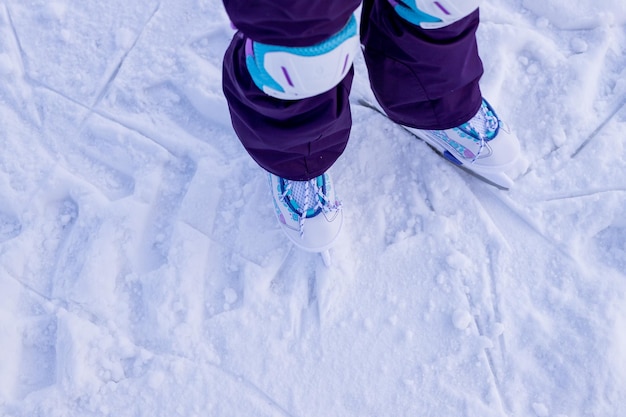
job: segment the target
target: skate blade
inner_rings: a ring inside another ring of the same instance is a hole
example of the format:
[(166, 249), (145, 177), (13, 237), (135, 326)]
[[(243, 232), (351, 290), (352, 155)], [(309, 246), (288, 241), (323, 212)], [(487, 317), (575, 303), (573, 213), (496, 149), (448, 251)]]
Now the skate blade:
[(330, 250), (326, 250), (322, 252), (320, 252), (320, 253), (323, 262), (325, 266), (329, 268), (330, 267), (332, 266), (332, 261), (330, 253)]

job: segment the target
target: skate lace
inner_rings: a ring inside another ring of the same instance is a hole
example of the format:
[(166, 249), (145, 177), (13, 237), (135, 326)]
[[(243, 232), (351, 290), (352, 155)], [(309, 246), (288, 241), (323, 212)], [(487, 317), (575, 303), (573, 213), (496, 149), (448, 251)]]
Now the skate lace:
[(294, 181), (283, 179), (284, 183), (284, 190), (280, 197), (282, 201), (289, 205), (298, 216), (299, 230), (301, 238), (304, 233), (304, 226), (307, 219), (316, 216), (321, 212), (326, 213), (339, 209), (341, 205), (339, 201), (331, 202), (325, 191), (323, 175), (307, 181)]
[(479, 139), (479, 147), (470, 163), (473, 163), (478, 160), (488, 141), (492, 139), (496, 136), (500, 122), (498, 118), (491, 108), (484, 101), (477, 114), (469, 121), (462, 126), (462, 130), (466, 130), (466, 131)]

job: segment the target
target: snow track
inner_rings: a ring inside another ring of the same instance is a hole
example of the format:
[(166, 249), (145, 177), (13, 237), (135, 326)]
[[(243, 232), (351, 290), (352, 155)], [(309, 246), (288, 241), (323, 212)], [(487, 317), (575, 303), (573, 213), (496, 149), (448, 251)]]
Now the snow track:
[[(345, 215), (345, 228), (327, 269), (319, 255), (298, 251), (284, 237), (275, 221), (265, 176), (243, 150), (230, 127), (228, 112), (221, 90), (221, 58), (233, 32), (218, 0), (7, 1), (0, 5), (0, 385), (0, 415), (9, 417), (182, 416), (342, 417), (347, 416), (585, 416), (622, 417), (626, 411), (625, 309), (626, 223), (625, 71), (626, 15), (618, 0), (577, 2), (484, 1), (479, 41), (485, 66), (482, 89), (501, 117), (517, 132), (531, 167), (509, 191), (497, 190), (444, 161), (422, 142), (370, 109), (353, 105), (354, 124), (349, 148), (332, 169)], [(361, 58), (356, 63), (353, 96), (373, 100)]]

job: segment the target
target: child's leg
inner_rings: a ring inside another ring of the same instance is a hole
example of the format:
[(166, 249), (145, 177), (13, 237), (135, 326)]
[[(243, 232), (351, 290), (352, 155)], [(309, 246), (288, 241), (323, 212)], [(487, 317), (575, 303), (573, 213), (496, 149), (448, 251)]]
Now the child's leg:
[[(482, 63), (478, 55), (475, 33), (479, 22), (478, 11), (461, 11), (461, 16), (466, 12), (471, 14), (450, 24), (429, 22), (422, 26), (438, 26), (433, 29), (424, 29), (416, 23), (418, 9), (412, 10), (404, 5), (412, 2), (408, 0), (402, 3), (392, 0), (365, 0), (361, 31), (362, 42), (372, 88), (379, 102), (391, 119), (401, 124), (422, 129), (448, 129), (466, 122), (475, 115), (481, 105), (481, 94), (478, 83), (483, 71)], [(443, 2), (422, 2), (442, 7)], [(472, 2), (465, 0), (457, 3), (464, 5)]]
[[(359, 1), (334, 2), (330, 5), (300, 0), (259, 2), (225, 1), (226, 10), (239, 30), (225, 54), (223, 72), (223, 88), (229, 106), (233, 127), (246, 150), (261, 167), (278, 176), (292, 180), (307, 180), (321, 175), (334, 163), (346, 147), (351, 125), (351, 119), (348, 96), (353, 76), (351, 65), (353, 54), (349, 58), (346, 51), (351, 44), (359, 45), (355, 35), (351, 37), (343, 32), (354, 10), (358, 7)], [(298, 85), (299, 80), (307, 81), (308, 71), (321, 62), (338, 69), (330, 86), (324, 84), (325, 76), (318, 82), (309, 77), (309, 85)], [(320, 57), (314, 55), (318, 50), (310, 46), (321, 45)]]
[(363, 14), (362, 39), (372, 88), (379, 102), (390, 118), (406, 127), (418, 137), (424, 140), (451, 162), (468, 170), (502, 188), (511, 188), (515, 179), (527, 169), (527, 163), (521, 154), (519, 141), (503, 124), (490, 104), (482, 98), (478, 82), (484, 70), (478, 54), (475, 34), (479, 22), (477, 6), (479, 0), (366, 0)]

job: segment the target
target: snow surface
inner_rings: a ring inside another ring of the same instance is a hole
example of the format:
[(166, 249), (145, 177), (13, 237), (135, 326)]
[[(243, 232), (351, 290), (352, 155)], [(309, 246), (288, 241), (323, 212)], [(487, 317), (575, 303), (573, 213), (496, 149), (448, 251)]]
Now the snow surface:
[[(499, 191), (443, 161), (425, 145), (373, 111), (354, 104), (352, 143), (331, 171), (345, 207), (346, 227), (339, 246), (332, 251), (334, 266), (326, 269), (318, 255), (299, 252), (288, 243), (274, 220), (265, 175), (249, 158), (232, 132), (221, 88), (221, 58), (233, 33), (219, 0), (4, 0), (0, 12), (0, 416), (293, 416), (468, 416), (626, 416), (626, 56), (626, 7), (623, 0), (488, 0), (483, 3), (479, 43), (486, 70), (482, 83), (484, 94), (517, 133), (531, 166), (510, 191)], [(353, 99), (372, 98), (362, 59), (358, 59)]]

